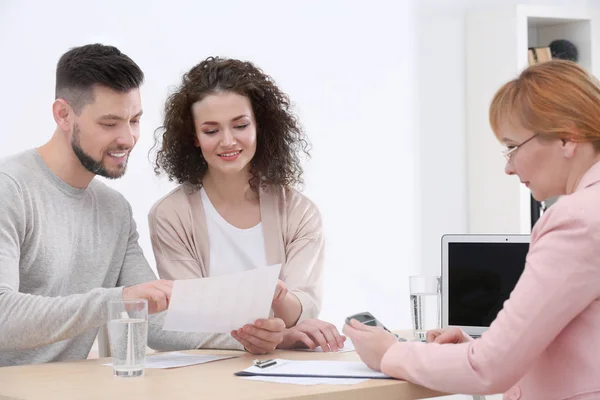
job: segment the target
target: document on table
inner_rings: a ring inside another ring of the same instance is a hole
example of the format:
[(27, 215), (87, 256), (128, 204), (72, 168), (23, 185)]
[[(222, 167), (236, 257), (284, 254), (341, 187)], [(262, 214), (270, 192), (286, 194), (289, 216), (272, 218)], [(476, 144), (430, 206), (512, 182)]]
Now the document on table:
[(258, 319), (267, 319), (269, 315), (274, 294), (281, 267), (280, 263), (243, 272), (212, 277), (174, 281), (170, 303), (163, 327), (164, 330), (190, 332), (227, 333), (240, 328), (246, 324), (254, 323)]
[(242, 377), (241, 379), (256, 381), (275, 383), (303, 385), (317, 385), (321, 384), (338, 385), (352, 385), (361, 383), (369, 380), (370, 379), (354, 378), (321, 378), (299, 377), (290, 377), (268, 376), (250, 376), (246, 377)]
[[(235, 358), (235, 356), (227, 356), (205, 355), (190, 354), (178, 352), (171, 352), (167, 353), (163, 353), (155, 355), (146, 356), (145, 368), (164, 369), (182, 367), (206, 363), (226, 359)], [(102, 364), (108, 366), (112, 366), (112, 363)]]
[(333, 361), (311, 360), (295, 360), (275, 359), (276, 363), (272, 366), (261, 368), (253, 366), (234, 374), (238, 376), (275, 376), (286, 377), (337, 378), (361, 378), (392, 379), (391, 377), (380, 372), (370, 369), (362, 362)]

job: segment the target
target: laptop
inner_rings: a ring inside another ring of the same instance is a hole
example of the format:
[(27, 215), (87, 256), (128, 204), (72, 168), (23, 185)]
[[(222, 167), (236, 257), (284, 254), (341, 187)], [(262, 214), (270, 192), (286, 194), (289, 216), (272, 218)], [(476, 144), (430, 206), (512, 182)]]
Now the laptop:
[(459, 327), (472, 337), (478, 337), (487, 330), (503, 306), (524, 270), (526, 257), (529, 247), (530, 235), (491, 235), (469, 234), (467, 235), (443, 235), (442, 240), (442, 287), (441, 291), (442, 319), (442, 328)]

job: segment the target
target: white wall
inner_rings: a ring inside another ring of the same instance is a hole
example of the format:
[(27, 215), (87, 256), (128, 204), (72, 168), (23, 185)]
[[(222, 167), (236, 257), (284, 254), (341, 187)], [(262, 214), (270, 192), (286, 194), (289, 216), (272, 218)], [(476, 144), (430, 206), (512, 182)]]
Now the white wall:
[(71, 47), (97, 41), (117, 46), (139, 63), (148, 78), (142, 92), (145, 113), (142, 123), (142, 136), (131, 158), (126, 177), (108, 183), (122, 192), (132, 204), (146, 258), (154, 263), (148, 232), (146, 216), (152, 204), (173, 186), (154, 176), (147, 158), (155, 128), (159, 126), (162, 107), (169, 86), (177, 84), (182, 73), (210, 54), (252, 60), (274, 77), (296, 104), (303, 124), (313, 144), (313, 157), (306, 165), (306, 194), (316, 202), (324, 216), (327, 244), (326, 296), (322, 317), (342, 326), (344, 316), (369, 309), (391, 327), (410, 327), (406, 276), (418, 269), (418, 256), (416, 170), (416, 119), (413, 112), (415, 88), (414, 12), (411, 1), (305, 1), (292, 3), (276, 1), (170, 1), (126, 1), (108, 0), (98, 3), (59, 0), (52, 2), (5, 0), (0, 3), (1, 109), (4, 124), (0, 139), (0, 157), (42, 144), (49, 138), (54, 128), (50, 107), (53, 100), (55, 65), (60, 55)]
[(440, 274), (440, 237), (446, 233), (468, 233), (467, 200), (465, 74), (465, 17), (467, 12), (476, 10), (503, 7), (513, 4), (532, 4), (553, 6), (600, 7), (600, 0), (419, 0), (417, 9), (418, 19), (417, 25), (419, 78), (417, 91), (419, 98), (419, 167), (417, 180), (420, 184), (421, 213), (419, 217), (420, 235), (420, 258), (423, 271), (432, 274)]

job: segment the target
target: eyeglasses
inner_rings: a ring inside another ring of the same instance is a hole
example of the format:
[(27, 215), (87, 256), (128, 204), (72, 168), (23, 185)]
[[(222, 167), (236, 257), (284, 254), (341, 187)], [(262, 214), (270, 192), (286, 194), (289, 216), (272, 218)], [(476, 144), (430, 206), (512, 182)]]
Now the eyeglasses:
[(506, 148), (506, 149), (502, 151), (502, 153), (505, 158), (507, 162), (510, 161), (513, 155), (516, 151), (519, 148), (539, 135), (537, 133), (532, 136), (523, 142), (518, 145), (512, 147)]

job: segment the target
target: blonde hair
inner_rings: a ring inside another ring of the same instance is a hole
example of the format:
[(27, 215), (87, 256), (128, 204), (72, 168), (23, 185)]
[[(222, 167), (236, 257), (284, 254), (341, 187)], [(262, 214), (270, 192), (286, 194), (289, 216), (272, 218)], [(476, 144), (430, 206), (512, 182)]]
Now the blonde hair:
[(591, 74), (574, 62), (563, 60), (552, 60), (531, 66), (523, 71), (517, 78), (503, 85), (495, 95), (490, 106), (489, 115), (490, 124), (497, 138), (500, 121), (508, 122), (514, 126), (519, 126), (536, 133), (542, 137), (565, 139), (578, 142), (591, 142), (596, 150), (600, 152), (600, 82)]

